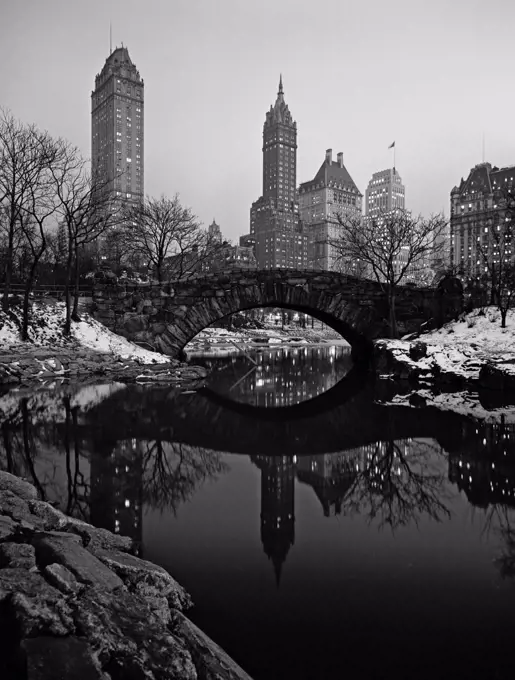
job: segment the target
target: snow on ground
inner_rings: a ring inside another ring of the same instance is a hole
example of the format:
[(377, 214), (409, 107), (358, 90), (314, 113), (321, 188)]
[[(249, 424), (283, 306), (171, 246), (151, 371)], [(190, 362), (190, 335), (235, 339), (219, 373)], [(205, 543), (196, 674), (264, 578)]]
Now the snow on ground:
[(84, 313), (82, 322), (72, 322), (72, 335), (82, 347), (87, 347), (96, 351), (110, 354), (123, 359), (131, 359), (139, 361), (144, 364), (162, 363), (166, 363), (170, 362), (170, 357), (142, 348), (123, 337), (111, 332), (107, 328), (97, 321), (85, 314)]
[[(29, 328), (29, 345), (34, 345), (40, 347), (81, 347), (110, 354), (115, 358), (136, 360), (143, 364), (170, 363), (170, 358), (165, 355), (147, 350), (112, 332), (87, 314), (82, 314), (80, 323), (72, 321), (71, 339), (65, 337), (63, 333), (65, 318), (65, 304), (60, 302), (52, 303), (34, 302)], [(0, 311), (0, 347), (17, 346), (23, 346), (20, 340), (19, 328), (15, 321), (4, 313)], [(12, 311), (21, 318), (19, 310)]]
[(293, 343), (298, 344), (331, 343), (346, 344), (340, 335), (330, 329), (316, 330), (318, 329), (290, 327), (286, 326), (284, 330), (280, 327), (271, 326), (263, 329), (245, 329), (229, 330), (222, 328), (207, 328), (200, 332), (185, 348), (186, 352), (191, 356), (200, 354), (219, 355), (228, 355), (244, 347), (263, 346), (253, 342), (253, 338), (267, 338), (269, 346), (277, 346), (282, 345), (289, 346)]
[(483, 314), (479, 308), (464, 316), (462, 320), (448, 323), (441, 328), (422, 335), (421, 339), (428, 343), (461, 348), (471, 348), (497, 356), (507, 351), (512, 359), (515, 348), (515, 309), (508, 312), (506, 322), (506, 328), (501, 328), (501, 318), (499, 310), (494, 307), (486, 307)]
[(379, 341), (388, 347), (397, 360), (412, 368), (417, 368), (429, 375), (436, 366), (443, 372), (450, 372), (468, 379), (477, 379), (481, 368), (487, 361), (500, 365), (505, 372), (515, 373), (515, 310), (510, 310), (507, 317), (505, 329), (501, 328), (500, 312), (494, 307), (487, 307), (483, 313), (477, 309), (465, 315), (458, 321), (449, 322), (439, 329), (422, 334), (417, 339), (427, 344), (427, 356), (417, 361), (412, 360), (409, 356), (410, 342), (403, 340), (385, 340)]

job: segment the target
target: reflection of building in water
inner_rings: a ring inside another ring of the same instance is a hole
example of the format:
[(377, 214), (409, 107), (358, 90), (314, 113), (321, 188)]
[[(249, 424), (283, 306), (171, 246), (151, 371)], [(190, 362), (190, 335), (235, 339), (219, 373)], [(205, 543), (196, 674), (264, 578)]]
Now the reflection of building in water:
[(330, 516), (332, 507), (335, 515), (341, 513), (342, 504), (358, 475), (366, 476), (367, 486), (373, 493), (388, 494), (392, 478), (408, 473), (402, 467), (402, 458), (408, 456), (411, 440), (382, 441), (337, 453), (300, 457), (297, 466), (297, 476), (300, 481), (312, 486), (323, 507), (324, 516)]
[(91, 457), (91, 508), (90, 521), (94, 525), (132, 538), (141, 545), (142, 537), (142, 443), (135, 439), (104, 443), (95, 445)]
[(313, 398), (329, 389), (341, 379), (351, 368), (350, 350), (347, 346), (315, 348), (299, 347), (274, 350), (264, 350), (255, 356), (256, 368), (249, 371), (249, 363), (246, 356), (232, 358), (228, 363), (233, 370), (241, 363), (242, 378), (247, 371), (248, 376), (239, 382), (235, 370), (227, 371), (227, 384), (225, 384), (220, 373), (216, 373), (216, 386), (219, 391), (230, 391), (232, 398), (264, 407), (277, 407), (290, 405)]
[(282, 568), (290, 548), (294, 543), (294, 483), (296, 459), (284, 456), (254, 456), (250, 459), (261, 469), (261, 536), (264, 552), (273, 564), (277, 583), (279, 586)]
[(341, 514), (343, 500), (354, 482), (360, 468), (361, 452), (357, 450), (353, 450), (358, 452), (354, 455), (348, 452), (332, 454), (323, 454), (299, 457), (297, 468), (297, 477), (299, 481), (311, 486), (314, 490), (323, 507), (324, 516), (329, 517), (333, 507), (333, 514)]
[(485, 508), (492, 504), (515, 505), (515, 423), (506, 424), (501, 416), (501, 422), (479, 426), (465, 439), (461, 443), (462, 451), (451, 451), (449, 457), (449, 480), (457, 485), (459, 490), (465, 493), (469, 502), (475, 506)]

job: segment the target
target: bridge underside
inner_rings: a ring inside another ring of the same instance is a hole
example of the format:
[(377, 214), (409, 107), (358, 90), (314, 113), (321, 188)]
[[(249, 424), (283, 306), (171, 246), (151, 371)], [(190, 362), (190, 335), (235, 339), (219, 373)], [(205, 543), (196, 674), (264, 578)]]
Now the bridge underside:
[[(262, 308), (280, 308), (310, 315), (331, 328), (352, 346), (352, 357), (355, 363), (367, 363), (372, 352), (372, 340), (384, 334), (384, 321), (382, 315), (378, 319), (377, 309), (370, 305), (358, 305), (337, 295), (326, 296), (319, 294), (314, 301), (311, 295), (291, 289), (286, 295), (256, 300), (243, 299), (230, 293), (224, 299), (210, 298), (198, 302), (186, 310), (183, 315), (176, 314), (173, 323), (168, 323), (163, 334), (167, 353), (180, 357), (185, 347), (196, 335), (207, 327), (236, 312)], [(161, 340), (156, 338), (158, 348)]]

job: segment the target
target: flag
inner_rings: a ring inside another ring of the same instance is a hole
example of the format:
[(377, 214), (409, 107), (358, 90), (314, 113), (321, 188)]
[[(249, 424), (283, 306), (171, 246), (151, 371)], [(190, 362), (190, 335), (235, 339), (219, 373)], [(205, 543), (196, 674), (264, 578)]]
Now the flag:
[(395, 141), (387, 148), (390, 149), (392, 148), (395, 147)]

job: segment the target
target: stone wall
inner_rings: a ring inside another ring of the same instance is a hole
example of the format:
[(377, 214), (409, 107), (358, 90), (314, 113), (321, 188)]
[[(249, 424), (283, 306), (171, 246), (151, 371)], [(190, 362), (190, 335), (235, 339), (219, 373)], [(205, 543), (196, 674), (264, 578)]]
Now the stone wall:
[[(378, 283), (331, 272), (280, 270), (232, 270), (204, 276), (189, 276), (178, 282), (160, 284), (140, 284), (111, 278), (95, 282), (93, 294), (93, 315), (112, 330), (134, 341), (175, 357), (199, 331), (227, 315), (242, 310), (260, 307), (281, 307), (307, 313), (321, 320), (342, 335), (358, 352), (369, 351), (372, 339), (389, 336), (387, 299)], [(402, 333), (418, 330), (421, 324), (432, 319), (441, 323), (454, 317), (462, 310), (462, 289), (450, 290), (399, 287), (396, 294), (396, 314)]]
[(39, 500), (34, 486), (6, 472), (0, 472), (0, 647), (0, 677), (21, 680), (53, 680), (59, 678), (94, 680), (160, 679), (165, 680), (250, 680), (249, 676), (220, 648), (185, 616), (184, 611), (192, 605), (189, 596), (165, 569), (134, 556), (132, 540), (68, 517), (49, 504)]

